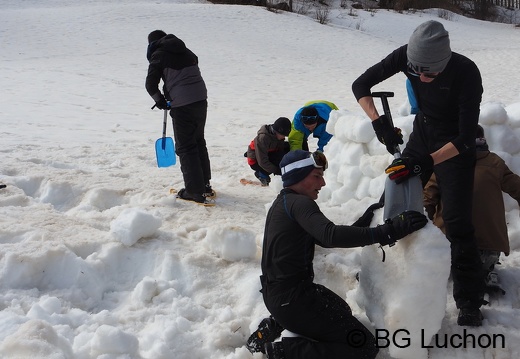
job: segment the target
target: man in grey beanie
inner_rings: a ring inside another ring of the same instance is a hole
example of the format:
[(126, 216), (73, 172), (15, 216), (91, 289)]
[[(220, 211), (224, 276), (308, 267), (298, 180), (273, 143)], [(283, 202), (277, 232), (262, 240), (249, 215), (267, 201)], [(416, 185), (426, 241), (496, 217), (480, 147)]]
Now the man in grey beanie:
[(416, 73), (439, 73), (443, 71), (451, 58), (452, 54), (450, 47), (449, 35), (441, 23), (434, 21), (429, 21), (420, 25), (413, 33), (410, 38), (407, 49), (407, 56), (410, 68)]
[(359, 104), (371, 120), (377, 137), (393, 155), (392, 149), (403, 142), (399, 129), (392, 126), (384, 115), (380, 116), (370, 93), (373, 86), (400, 72), (404, 73), (410, 81), (418, 103), (419, 110), (414, 119), (412, 132), (400, 159), (395, 159), (385, 172), (398, 184), (413, 176), (420, 176), (424, 187), (433, 172), (438, 179), (444, 205), (447, 236), (451, 244), (451, 269), (453, 281), (453, 294), (459, 313), (457, 323), (462, 326), (481, 326), (483, 317), (480, 311), (484, 294), (484, 274), (481, 267), (472, 221), (472, 195), (475, 159), (475, 139), (480, 110), (480, 104), (483, 91), (481, 75), (475, 63), (463, 55), (451, 51), (448, 33), (440, 22), (431, 20), (419, 25), (410, 38), (409, 43), (395, 50), (380, 62), (372, 66), (354, 81), (352, 89)]
[[(260, 278), (264, 303), (272, 316), (261, 321), (259, 327), (250, 337), (246, 345), (252, 353), (260, 351), (266, 353), (268, 359), (296, 358), (313, 358), (342, 359), (347, 358), (374, 359), (378, 352), (377, 343), (371, 332), (353, 316), (350, 307), (341, 297), (322, 285), (314, 283), (313, 260), (316, 245), (328, 248), (351, 248), (374, 244), (388, 245), (423, 227), (428, 221), (420, 212), (405, 211), (387, 223), (373, 228), (364, 228), (355, 223), (351, 226), (335, 224), (326, 218), (315, 201), (321, 189), (325, 184), (324, 173), (327, 167), (327, 161), (323, 153), (295, 150), (287, 153), (280, 163), (284, 188), (274, 201), (267, 215), (264, 233), (261, 266), (262, 274)], [(302, 337), (285, 337), (280, 341), (274, 342), (284, 328)], [(363, 340), (352, 340), (352, 333), (357, 333)]]

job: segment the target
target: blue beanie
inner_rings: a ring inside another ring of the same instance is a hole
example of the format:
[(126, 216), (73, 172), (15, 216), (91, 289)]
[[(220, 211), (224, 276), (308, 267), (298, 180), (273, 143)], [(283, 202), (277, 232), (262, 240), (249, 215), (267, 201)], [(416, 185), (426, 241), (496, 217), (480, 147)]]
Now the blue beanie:
[(301, 181), (308, 176), (311, 171), (315, 168), (312, 163), (303, 167), (299, 167), (290, 169), (286, 172), (285, 167), (291, 164), (310, 157), (311, 153), (307, 151), (301, 150), (295, 150), (287, 153), (282, 159), (280, 163), (280, 167), (282, 171), (282, 179), (284, 187), (288, 187)]

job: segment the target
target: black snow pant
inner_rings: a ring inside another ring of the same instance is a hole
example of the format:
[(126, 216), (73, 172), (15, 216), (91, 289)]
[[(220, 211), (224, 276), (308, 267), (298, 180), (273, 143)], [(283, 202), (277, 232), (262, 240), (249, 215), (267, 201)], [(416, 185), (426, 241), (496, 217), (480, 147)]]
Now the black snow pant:
[[(446, 229), (446, 234), (451, 246), (451, 270), (453, 281), (453, 295), (458, 308), (465, 308), (478, 309), (483, 304), (484, 288), (484, 274), (479, 252), (474, 234), (474, 229), (472, 221), (472, 207), (474, 172), (476, 158), (475, 149), (468, 150), (448, 160), (434, 166), (433, 172), (435, 173), (439, 186), (443, 205), (443, 217)], [(402, 153), (403, 157), (421, 157), (434, 152), (440, 148), (454, 137), (452, 128), (434, 123), (427, 118), (420, 112), (415, 119), (410, 139)], [(430, 178), (432, 171), (421, 174), (421, 179), (424, 186)]]
[(204, 134), (207, 112), (207, 100), (197, 102), (179, 107), (172, 108), (170, 112), (172, 119), (174, 131), (175, 147), (175, 151), (179, 158), (185, 186), (186, 190), (191, 194), (200, 195), (204, 192), (206, 184), (209, 184), (211, 177), (210, 162), (205, 139)]
[[(284, 337), (282, 341), (286, 359), (344, 359), (348, 358), (367, 359), (374, 359), (378, 352), (375, 337), (366, 327), (353, 316), (350, 308), (344, 300), (326, 287), (309, 281), (300, 281), (294, 288), (285, 287), (284, 294), (276, 294), (276, 289), (271, 291), (269, 285), (264, 286), (262, 292), (266, 306), (277, 322), (283, 327), (302, 337)], [(291, 293), (291, 299), (287, 302), (287, 293)]]

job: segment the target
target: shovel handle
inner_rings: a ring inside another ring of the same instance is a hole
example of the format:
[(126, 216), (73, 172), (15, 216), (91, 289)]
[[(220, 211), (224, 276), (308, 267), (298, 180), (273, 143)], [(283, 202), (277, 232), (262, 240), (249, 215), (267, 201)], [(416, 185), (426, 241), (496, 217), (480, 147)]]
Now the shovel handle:
[[(394, 127), (394, 126), (388, 101), (388, 97), (393, 97), (395, 93), (391, 92), (374, 92), (371, 95), (372, 97), (376, 97), (381, 99), (381, 101), (384, 113), (388, 120), (391, 126)], [(394, 149), (394, 157), (396, 158), (400, 158), (401, 156), (400, 150), (398, 145), (396, 145)]]
[(395, 93), (391, 92), (374, 92), (371, 94), (373, 98), (374, 97), (380, 98), (382, 103), (384, 113), (387, 117), (389, 121), (389, 122), (393, 127), (393, 123), (391, 114), (388, 101), (388, 97), (393, 97)]
[(169, 110), (165, 109), (164, 111), (163, 126), (163, 130), (162, 134), (163, 140), (166, 136), (166, 132), (167, 120), (167, 111)]

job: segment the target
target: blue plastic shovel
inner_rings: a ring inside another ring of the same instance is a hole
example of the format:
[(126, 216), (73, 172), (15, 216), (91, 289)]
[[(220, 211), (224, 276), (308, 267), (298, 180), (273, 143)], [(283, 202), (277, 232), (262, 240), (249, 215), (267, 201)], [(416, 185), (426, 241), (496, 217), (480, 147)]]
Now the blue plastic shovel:
[(171, 137), (166, 137), (167, 115), (167, 111), (165, 108), (164, 112), (163, 129), (162, 137), (156, 141), (155, 146), (158, 167), (168, 167), (176, 164), (176, 160), (174, 142)]

